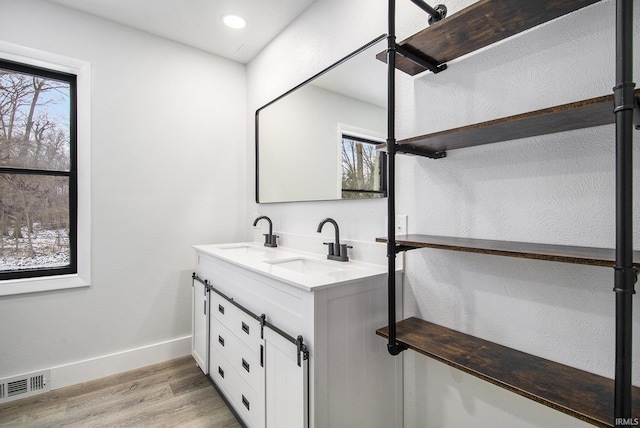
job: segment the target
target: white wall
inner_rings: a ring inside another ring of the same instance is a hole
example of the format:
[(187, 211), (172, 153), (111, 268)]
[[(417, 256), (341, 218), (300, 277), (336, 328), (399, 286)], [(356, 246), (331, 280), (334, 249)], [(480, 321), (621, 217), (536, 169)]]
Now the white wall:
[[(613, 247), (614, 243), (614, 127), (607, 126), (452, 152), (443, 160), (398, 156), (397, 213), (409, 215), (409, 232), (574, 245)], [(612, 378), (614, 363), (614, 314), (613, 271), (609, 269), (430, 250), (415, 250), (406, 254), (405, 317), (414, 315), (473, 335)], [(411, 78), (398, 76), (397, 134), (399, 138), (450, 128), (611, 93), (614, 82), (614, 2), (609, 0), (449, 64), (448, 71)], [(386, 30), (386, 2), (323, 0), (316, 3), (248, 65), (248, 106), (250, 118), (256, 108)], [(584, 426), (577, 420), (409, 351), (402, 353), (405, 363), (405, 427), (507, 426), (512, 427)], [(247, 216), (270, 215), (276, 231), (313, 235), (318, 221), (329, 215), (338, 220), (344, 237), (370, 241), (385, 234), (386, 201), (339, 201), (259, 205), (249, 203)], [(398, 1), (398, 40), (423, 27), (426, 17), (410, 2)], [(640, 329), (635, 315), (634, 384), (640, 384)], [(472, 0), (446, 1), (450, 15), (470, 4)], [(639, 82), (640, 56), (635, 55), (635, 82)], [(640, 224), (634, 219), (634, 241), (638, 247)], [(248, 155), (247, 180), (252, 180), (253, 159)], [(249, 124), (247, 145), (249, 155), (253, 130)], [(634, 16), (640, 16), (640, 6), (636, 3)], [(636, 18), (636, 46), (640, 32)]]
[[(236, 241), (244, 236), (246, 207), (245, 176), (245, 67), (238, 63), (39, 0), (0, 0), (2, 41), (89, 61), (92, 69), (91, 119), (92, 183), (92, 284), (89, 288), (0, 298), (0, 377), (71, 364), (53, 387), (181, 355), (189, 352), (191, 328), (191, 273), (196, 260), (191, 244)], [(74, 364), (80, 361), (96, 359), (95, 364)], [(83, 374), (74, 372), (74, 367), (89, 372)], [(100, 358), (122, 352), (118, 357)], [(142, 352), (131, 351), (146, 346)]]

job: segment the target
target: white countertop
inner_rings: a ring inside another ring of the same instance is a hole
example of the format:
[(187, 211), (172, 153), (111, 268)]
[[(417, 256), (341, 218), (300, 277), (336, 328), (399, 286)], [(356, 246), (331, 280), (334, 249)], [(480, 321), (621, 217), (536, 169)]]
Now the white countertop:
[(354, 261), (343, 262), (328, 260), (325, 255), (315, 254), (282, 247), (271, 248), (255, 242), (246, 242), (242, 243), (197, 245), (192, 246), (198, 251), (297, 287), (309, 291), (315, 290), (361, 280), (368, 278), (387, 275), (387, 267), (385, 266)]

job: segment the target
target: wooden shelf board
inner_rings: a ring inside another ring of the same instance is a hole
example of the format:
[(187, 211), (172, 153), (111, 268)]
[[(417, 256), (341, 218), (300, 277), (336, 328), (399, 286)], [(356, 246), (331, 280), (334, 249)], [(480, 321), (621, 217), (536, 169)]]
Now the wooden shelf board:
[[(439, 65), (497, 42), (602, 0), (481, 0), (458, 12), (431, 25), (400, 43), (405, 49), (431, 59)], [(398, 55), (396, 59), (396, 68), (413, 75), (423, 72), (424, 68)], [(386, 62), (386, 52), (381, 52), (376, 57)]]
[[(396, 236), (396, 244), (414, 248), (429, 248), (514, 257), (596, 266), (613, 267), (615, 262), (615, 249), (586, 247), (506, 241), (466, 238), (413, 234)], [(640, 269), (640, 251), (634, 251), (633, 266)], [(387, 238), (377, 238), (376, 242), (387, 242)]]
[[(400, 146), (404, 145), (426, 149), (437, 152), (470, 147), (499, 142), (511, 141), (517, 139), (616, 123), (615, 122), (613, 95), (603, 96), (498, 119), (406, 139), (397, 142)], [(640, 97), (640, 88), (634, 92), (636, 97)]]
[[(599, 427), (612, 427), (614, 420), (614, 381), (610, 379), (564, 365), (472, 336), (416, 318), (409, 318), (396, 323), (397, 341), (413, 350), (496, 385)], [(640, 417), (640, 388), (633, 387), (633, 405), (635, 417)], [(388, 338), (388, 326), (376, 330), (378, 335)]]

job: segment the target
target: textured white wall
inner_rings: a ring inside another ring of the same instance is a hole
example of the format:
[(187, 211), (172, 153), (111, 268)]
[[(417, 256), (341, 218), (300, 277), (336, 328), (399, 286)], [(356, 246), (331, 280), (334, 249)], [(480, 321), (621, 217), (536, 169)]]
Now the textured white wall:
[[(397, 213), (409, 215), (409, 232), (481, 238), (592, 246), (614, 246), (614, 129), (608, 126), (456, 151), (441, 160), (399, 156), (397, 168)], [(596, 373), (612, 377), (614, 364), (613, 271), (609, 269), (430, 250), (415, 250), (406, 254), (405, 315), (419, 317), (521, 350)], [(447, 72), (414, 78), (398, 76), (397, 138), (401, 138), (459, 126), (611, 93), (614, 83), (614, 49), (615, 1), (609, 0), (451, 63)], [(359, 45), (386, 31), (386, 2), (324, 0), (317, 2), (248, 65), (248, 109), (253, 109), (305, 79)], [(409, 351), (402, 354), (405, 361), (405, 427), (509, 426), (516, 427), (584, 426), (579, 421)], [(386, 201), (341, 201), (263, 205), (249, 204), (248, 215), (269, 214), (277, 230), (312, 235), (319, 220), (329, 215), (337, 219), (346, 238), (369, 240), (384, 235)], [(426, 17), (409, 1), (398, 1), (398, 40), (422, 28)], [(474, 2), (470, 0), (445, 1), (451, 14)], [(635, 356), (640, 355), (639, 325), (635, 316)], [(635, 357), (634, 383), (640, 384), (640, 361)], [(635, 82), (640, 81), (640, 57), (635, 57)], [(252, 158), (248, 156), (248, 180), (252, 179)], [(636, 18), (636, 46), (640, 31)], [(640, 16), (637, 2), (634, 15)], [(638, 232), (633, 237), (638, 246)]]
[(92, 68), (92, 92), (91, 107), (93, 280), (90, 288), (59, 292), (37, 293), (0, 299), (0, 377), (76, 362), (188, 336), (191, 332), (191, 273), (196, 259), (191, 245), (197, 243), (235, 241), (243, 236), (246, 198), (244, 187), (245, 97), (245, 66), (194, 49), (42, 1), (32, 0), (0, 0), (1, 15), (0, 40), (89, 61)]

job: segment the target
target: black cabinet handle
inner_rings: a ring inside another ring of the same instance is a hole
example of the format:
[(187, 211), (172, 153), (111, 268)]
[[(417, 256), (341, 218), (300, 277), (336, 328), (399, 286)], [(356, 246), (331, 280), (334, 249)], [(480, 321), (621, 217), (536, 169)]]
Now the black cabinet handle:
[(219, 365), (218, 367), (218, 372), (221, 377), (224, 378), (224, 371)]
[(245, 324), (247, 323), (242, 322), (242, 329), (246, 334), (250, 334), (250, 330), (249, 325)]
[(218, 338), (219, 343), (223, 346), (225, 345), (225, 342), (224, 338), (219, 335)]
[(250, 372), (250, 365), (243, 357), (242, 362), (242, 367), (248, 372)]
[(250, 410), (250, 403), (248, 399), (243, 395), (242, 396), (242, 404), (248, 409), (246, 410)]
[(225, 310), (224, 306), (223, 306), (220, 304), (219, 303), (218, 308), (219, 312), (223, 314), (224, 314)]

